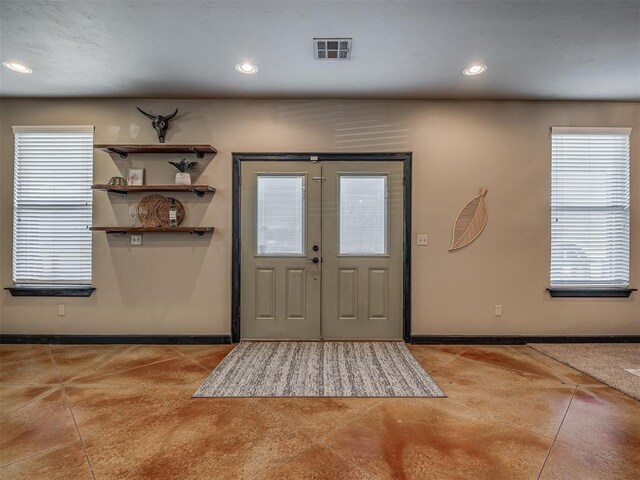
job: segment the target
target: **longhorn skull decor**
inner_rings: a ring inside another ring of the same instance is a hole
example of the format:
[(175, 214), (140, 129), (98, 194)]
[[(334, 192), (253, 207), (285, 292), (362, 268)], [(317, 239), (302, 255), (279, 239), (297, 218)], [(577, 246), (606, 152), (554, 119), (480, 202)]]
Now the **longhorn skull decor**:
[(160, 143), (164, 143), (165, 139), (165, 134), (168, 128), (170, 119), (174, 118), (178, 111), (178, 108), (171, 114), (167, 116), (157, 115), (152, 115), (148, 113), (137, 107), (138, 110), (144, 115), (152, 120), (152, 127), (156, 130)]

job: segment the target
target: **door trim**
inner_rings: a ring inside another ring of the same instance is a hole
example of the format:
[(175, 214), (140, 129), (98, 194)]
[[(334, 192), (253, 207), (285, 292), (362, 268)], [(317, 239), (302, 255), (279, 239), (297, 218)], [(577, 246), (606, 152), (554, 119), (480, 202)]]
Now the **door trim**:
[(232, 340), (235, 344), (240, 341), (241, 261), (241, 252), (240, 197), (241, 163), (249, 161), (312, 161), (310, 157), (316, 157), (316, 161), (402, 161), (404, 190), (403, 195), (404, 225), (403, 238), (403, 324), (402, 328), (404, 341), (408, 343), (411, 339), (411, 223), (412, 169), (412, 152), (403, 152), (399, 153), (248, 153), (232, 153), (232, 308), (231, 331)]

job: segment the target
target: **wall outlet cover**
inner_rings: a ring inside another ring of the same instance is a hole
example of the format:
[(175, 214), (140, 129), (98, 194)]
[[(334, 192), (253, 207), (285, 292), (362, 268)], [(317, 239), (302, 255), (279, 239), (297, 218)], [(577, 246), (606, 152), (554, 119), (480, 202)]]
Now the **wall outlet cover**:
[(58, 307), (58, 316), (65, 316), (66, 314), (66, 305), (64, 304), (59, 304)]
[(131, 245), (133, 245), (137, 246), (142, 245), (142, 235), (131, 235)]
[(424, 234), (418, 234), (417, 237), (417, 245), (420, 246), (427, 246), (428, 244), (428, 235)]

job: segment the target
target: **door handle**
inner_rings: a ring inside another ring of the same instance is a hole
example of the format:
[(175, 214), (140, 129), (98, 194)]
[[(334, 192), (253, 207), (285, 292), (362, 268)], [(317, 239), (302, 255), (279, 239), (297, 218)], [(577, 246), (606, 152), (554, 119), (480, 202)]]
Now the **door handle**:
[(320, 261), (318, 257), (314, 257), (312, 258), (308, 258), (307, 261), (310, 261), (315, 264), (319, 263), (319, 261)]

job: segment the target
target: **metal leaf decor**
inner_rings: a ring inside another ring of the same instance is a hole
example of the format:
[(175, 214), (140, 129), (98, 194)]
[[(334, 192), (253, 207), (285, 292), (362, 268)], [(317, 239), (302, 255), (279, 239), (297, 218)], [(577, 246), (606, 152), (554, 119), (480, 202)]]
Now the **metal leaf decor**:
[(466, 204), (459, 213), (454, 223), (452, 235), (452, 239), (449, 251), (457, 250), (466, 246), (473, 242), (482, 232), (487, 222), (488, 216), (488, 212), (485, 200), (485, 197), (488, 191), (486, 187), (483, 186), (480, 193)]

